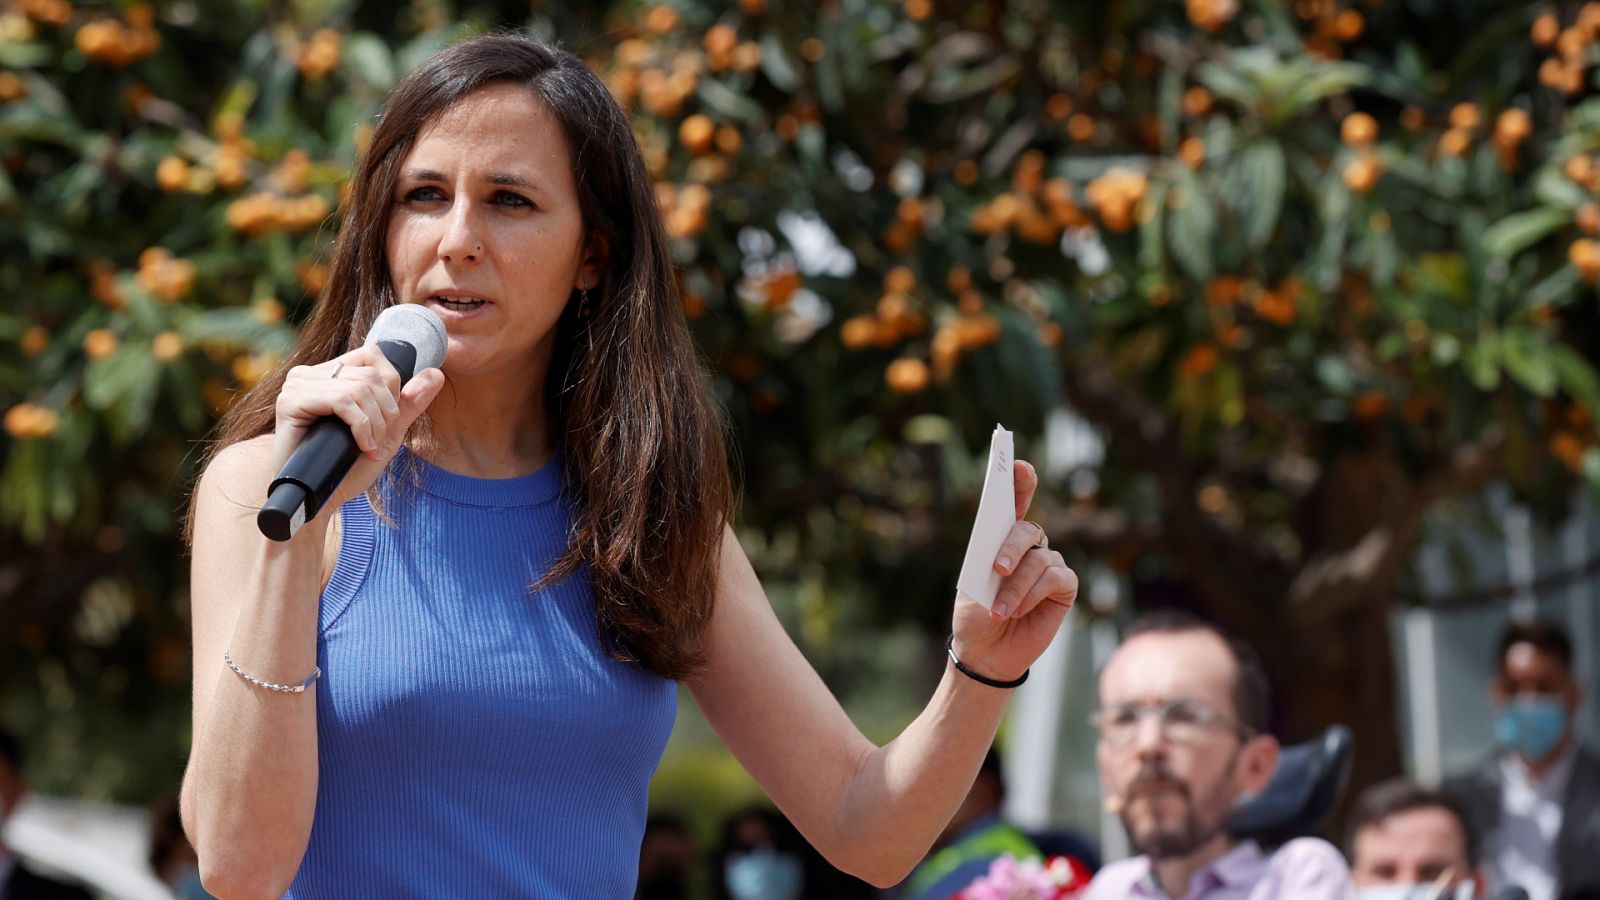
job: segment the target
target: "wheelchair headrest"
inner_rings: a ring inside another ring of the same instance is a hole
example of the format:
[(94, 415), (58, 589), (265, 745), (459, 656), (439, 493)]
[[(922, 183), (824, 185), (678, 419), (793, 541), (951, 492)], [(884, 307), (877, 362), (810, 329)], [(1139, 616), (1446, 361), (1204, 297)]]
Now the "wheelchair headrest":
[(1252, 838), (1264, 846), (1277, 846), (1295, 838), (1315, 834), (1335, 806), (1348, 778), (1353, 740), (1349, 728), (1335, 724), (1314, 740), (1284, 748), (1280, 751), (1278, 765), (1266, 788), (1237, 807), (1227, 823), (1229, 832), (1240, 838)]

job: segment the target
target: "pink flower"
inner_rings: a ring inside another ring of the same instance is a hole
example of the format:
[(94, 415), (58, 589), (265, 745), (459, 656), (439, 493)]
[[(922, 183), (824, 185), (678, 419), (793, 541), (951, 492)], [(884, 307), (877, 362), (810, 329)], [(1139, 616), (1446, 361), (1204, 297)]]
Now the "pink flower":
[(1052, 857), (1047, 863), (1034, 856), (1019, 861), (1009, 854), (995, 859), (986, 875), (976, 880), (958, 895), (959, 900), (1064, 900), (1078, 896), (1091, 879), (1087, 868), (1078, 860), (1063, 856)]

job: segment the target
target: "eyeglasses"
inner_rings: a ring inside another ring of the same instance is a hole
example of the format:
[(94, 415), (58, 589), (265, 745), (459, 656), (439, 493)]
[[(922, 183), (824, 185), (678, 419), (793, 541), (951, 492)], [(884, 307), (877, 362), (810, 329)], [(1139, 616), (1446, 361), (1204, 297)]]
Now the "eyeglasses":
[(1141, 722), (1145, 715), (1152, 714), (1156, 717), (1161, 737), (1172, 744), (1196, 743), (1220, 726), (1234, 732), (1241, 739), (1251, 737), (1253, 730), (1228, 716), (1198, 701), (1181, 698), (1161, 703), (1143, 704), (1123, 704), (1096, 711), (1089, 718), (1090, 725), (1097, 731), (1102, 742), (1112, 747), (1124, 747), (1133, 743), (1139, 732)]

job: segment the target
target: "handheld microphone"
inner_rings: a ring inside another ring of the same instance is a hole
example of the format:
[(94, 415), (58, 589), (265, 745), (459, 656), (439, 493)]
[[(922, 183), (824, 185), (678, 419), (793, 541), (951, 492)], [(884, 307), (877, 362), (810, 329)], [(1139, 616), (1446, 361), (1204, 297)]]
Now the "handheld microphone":
[[(271, 484), (267, 503), (258, 511), (257, 524), (263, 535), (275, 541), (286, 541), (319, 512), (360, 454), (348, 426), (336, 416), (324, 416), (314, 423)], [(447, 334), (444, 324), (434, 312), (419, 304), (402, 304), (385, 308), (375, 320), (364, 343), (375, 344), (398, 372), (402, 385), (419, 369), (442, 365), (447, 347)]]

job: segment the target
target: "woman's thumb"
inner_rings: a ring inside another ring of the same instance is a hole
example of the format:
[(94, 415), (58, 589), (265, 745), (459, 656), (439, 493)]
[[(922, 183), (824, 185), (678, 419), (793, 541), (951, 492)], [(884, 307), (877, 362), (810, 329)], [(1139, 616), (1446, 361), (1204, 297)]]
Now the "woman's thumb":
[(400, 407), (399, 432), (403, 434), (410, 426), (431, 404), (443, 386), (445, 379), (441, 370), (430, 366), (415, 374), (402, 389), (399, 397)]

